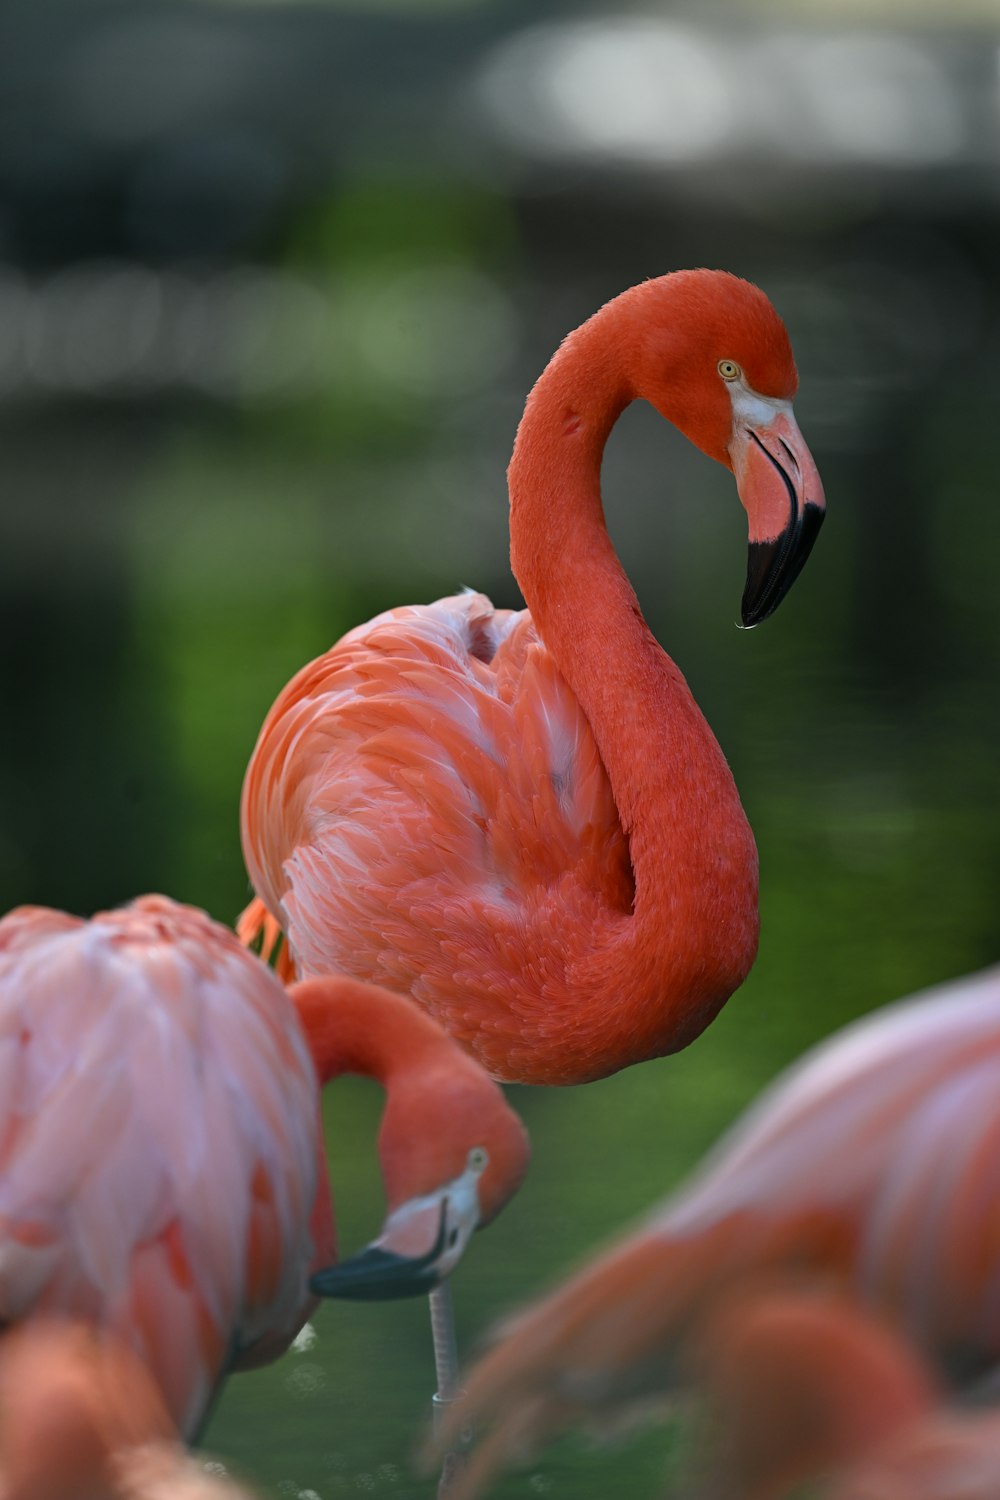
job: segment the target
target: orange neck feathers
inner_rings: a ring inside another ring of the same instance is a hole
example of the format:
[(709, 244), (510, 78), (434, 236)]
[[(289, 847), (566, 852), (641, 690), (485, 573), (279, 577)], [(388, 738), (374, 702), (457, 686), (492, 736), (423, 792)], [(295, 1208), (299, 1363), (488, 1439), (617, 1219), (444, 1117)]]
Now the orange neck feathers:
[(483, 1149), (488, 1159), (479, 1184), (480, 1224), (489, 1222), (517, 1189), (527, 1167), (529, 1150), (526, 1132), (496, 1083), (442, 1028), (411, 1001), (375, 985), (336, 975), (300, 981), (289, 990), (305, 1030), (321, 1086), (348, 1072), (374, 1078), (386, 1091), (386, 1104), (379, 1135), (379, 1153), (389, 1207), (434, 1191), (460, 1176), (466, 1168), (470, 1150)]
[(289, 991), (305, 1031), (321, 1087), (347, 1072), (372, 1078), (385, 1087), (412, 1070), (421, 1070), (442, 1053), (455, 1052), (459, 1066), (466, 1060), (438, 1025), (408, 1000), (377, 986), (340, 975), (299, 981)]
[(677, 1004), (648, 1017), (635, 1016), (633, 1036), (664, 1034), (665, 1050), (677, 1050), (702, 1029), (746, 975), (755, 957), (758, 925), (756, 849), (728, 766), (680, 671), (653, 638), (607, 533), (600, 488), (601, 456), (614, 421), (644, 384), (641, 373), (650, 288), (663, 285), (649, 282), (609, 303), (564, 343), (535, 386), (520, 425), (509, 470), (512, 567), (546, 646), (581, 704), (595, 736), (629, 844), (635, 884), (633, 917), (595, 945), (593, 967), (608, 986), (608, 1003), (618, 1004), (627, 966), (657, 973)]

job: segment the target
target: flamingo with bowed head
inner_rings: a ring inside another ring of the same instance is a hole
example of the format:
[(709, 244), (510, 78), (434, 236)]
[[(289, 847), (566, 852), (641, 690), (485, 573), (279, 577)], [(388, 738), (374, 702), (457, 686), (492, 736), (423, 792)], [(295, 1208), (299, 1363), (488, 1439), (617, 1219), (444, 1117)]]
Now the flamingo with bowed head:
[(334, 1229), (316, 1086), (348, 1071), (374, 1076), (388, 1096), (378, 1143), (389, 1211), (384, 1240), (354, 1271), (355, 1295), (398, 1295), (430, 1289), (457, 1263), (473, 1229), (489, 1220), (517, 1187), (527, 1162), (526, 1134), (497, 1087), (435, 1024), (401, 997), (343, 978), (308, 981), (289, 994), (274, 974), (204, 913), (160, 897), (146, 897), (87, 922), (46, 908), (20, 908), (0, 920), (0, 1324), (11, 1325), (53, 1314), (83, 1320), (116, 1335), (143, 1362), (183, 1436), (197, 1432), (225, 1373), (278, 1356), (311, 1311), (310, 1271), (320, 1280), (334, 1258)]
[(248, 941), (269, 913), (286, 932), (291, 965), (301, 975), (344, 972), (411, 995), (499, 1080), (552, 1084), (581, 1083), (687, 1045), (711, 1020), (754, 962), (758, 933), (756, 849), (730, 771), (680, 672), (650, 633), (606, 531), (600, 489), (601, 451), (623, 407), (644, 397), (707, 454), (733, 470), (749, 520), (749, 563), (742, 612), (748, 626), (772, 613), (805, 562), (824, 514), (822, 485), (791, 411), (797, 376), (785, 327), (763, 292), (726, 272), (677, 272), (635, 287), (609, 303), (564, 342), (529, 397), (509, 469), (512, 564), (531, 612), (498, 610), (475, 592), (389, 612), (354, 630), (289, 682), (265, 720), (245, 778), (242, 805), (243, 850), (258, 898), (240, 927)]
[(183, 1447), (159, 1391), (142, 1361), (123, 1343), (84, 1324), (41, 1319), (7, 1334), (0, 1346), (0, 1500), (252, 1500), (247, 1490), (191, 1458)]
[(776, 1082), (711, 1155), (703, 1168), (638, 1230), (520, 1317), (471, 1375), (460, 1421), (495, 1423), (469, 1471), (468, 1494), (502, 1462), (535, 1449), (558, 1430), (577, 1421), (605, 1421), (684, 1387), (684, 1359), (720, 1302), (764, 1280), (802, 1292), (826, 1285), (885, 1318), (948, 1387), (966, 1389), (985, 1377), (1000, 1359), (1000, 1264), (997, 1254), (1000, 1207), (1000, 969), (994, 969), (885, 1009), (828, 1040)]

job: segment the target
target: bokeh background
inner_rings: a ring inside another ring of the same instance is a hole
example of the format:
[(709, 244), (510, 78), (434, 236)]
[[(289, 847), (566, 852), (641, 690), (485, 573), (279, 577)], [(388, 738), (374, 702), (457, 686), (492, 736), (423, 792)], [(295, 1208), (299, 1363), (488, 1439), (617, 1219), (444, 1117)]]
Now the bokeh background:
[[(536, 1142), (531, 1181), (454, 1279), (463, 1344), (665, 1191), (778, 1067), (835, 1026), (892, 998), (999, 958), (1000, 817), (997, 798), (1000, 522), (1000, 15), (993, 0), (643, 4), (390, 0), (6, 0), (0, 13), (0, 643), (0, 897), (89, 911), (159, 888), (232, 920), (248, 896), (236, 831), (240, 778), (266, 707), (294, 669), (374, 611), (476, 585), (506, 607), (520, 602), (507, 565), (504, 468), (525, 392), (562, 335), (624, 285), (680, 265), (721, 265), (761, 282), (789, 322), (802, 377), (797, 413), (825, 480), (830, 517), (807, 569), (777, 616), (756, 632), (736, 630), (746, 532), (731, 480), (643, 408), (629, 409), (613, 435), (604, 472), (610, 525), (653, 628), (686, 673), (733, 766), (761, 846), (763, 937), (757, 970), (707, 1035), (686, 1053), (574, 1092), (514, 1091)], [(423, 1307), (323, 1308), (310, 1341), (273, 1370), (231, 1381), (207, 1435), (209, 1447), (272, 1494), (336, 1500), (362, 1492), (418, 1500), (434, 1492), (408, 1468), (433, 1383)], [(660, 1431), (599, 1451), (574, 1438), (500, 1487), (501, 1496), (652, 1495), (662, 1481), (671, 1438)], [(379, 1093), (350, 1079), (329, 1092), (330, 1155), (347, 1249), (373, 1233), (381, 1211), (373, 1144)]]

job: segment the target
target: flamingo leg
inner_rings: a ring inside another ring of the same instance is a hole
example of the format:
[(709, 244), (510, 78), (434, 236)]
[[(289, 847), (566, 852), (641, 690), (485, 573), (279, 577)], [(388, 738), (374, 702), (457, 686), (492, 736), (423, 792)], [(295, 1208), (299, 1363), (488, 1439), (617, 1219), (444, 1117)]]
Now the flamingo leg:
[[(433, 1430), (437, 1434), (449, 1407), (460, 1398), (458, 1353), (452, 1300), (449, 1281), (445, 1280), (429, 1293), (429, 1301), (437, 1384), (437, 1389), (432, 1398)], [(443, 1500), (464, 1462), (470, 1436), (462, 1431), (453, 1446), (448, 1448), (442, 1456), (442, 1468), (437, 1491), (439, 1500)]]

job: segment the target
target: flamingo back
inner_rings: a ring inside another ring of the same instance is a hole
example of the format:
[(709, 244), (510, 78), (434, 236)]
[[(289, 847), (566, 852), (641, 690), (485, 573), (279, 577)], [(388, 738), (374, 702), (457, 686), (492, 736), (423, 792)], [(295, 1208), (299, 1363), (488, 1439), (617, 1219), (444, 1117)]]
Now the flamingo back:
[(1000, 1492), (1000, 1417), (995, 1410), (954, 1411), (943, 1407), (907, 1429), (830, 1488), (826, 1500), (994, 1500)]
[[(352, 631), (288, 683), (264, 723), (244, 784), (242, 815), (244, 849), (253, 885), (286, 932), (299, 974), (345, 973), (410, 995), (499, 1077), (531, 1081), (535, 1068), (555, 1066), (539, 1046), (553, 1002), (573, 993), (573, 963), (631, 910), (633, 887), (628, 845), (589, 723), (525, 612), (497, 611), (483, 595), (468, 592), (433, 604), (395, 609)], [(587, 994), (576, 994), (579, 1047), (587, 1048)], [(567, 1067), (580, 1071), (572, 1037), (563, 1037)], [(594, 1045), (594, 1074), (608, 1071)], [(592, 998), (606, 1017), (608, 995)]]
[(961, 1389), (990, 1373), (1000, 1360), (1000, 969), (993, 969), (892, 1006), (845, 1029), (780, 1077), (718, 1146), (695, 1177), (653, 1212), (646, 1222), (516, 1319), (469, 1377), (462, 1420), (498, 1419), (476, 1472), (485, 1475), (515, 1448), (529, 1453), (554, 1431), (577, 1420), (613, 1422), (682, 1385), (685, 1350), (721, 1297), (763, 1284), (795, 1290), (830, 1286), (884, 1317), (949, 1385)]
[(318, 1087), (304, 1038), (282, 985), (225, 930), (202, 913), (155, 896), (86, 922), (41, 908), (19, 908), (0, 921), (0, 1318), (11, 1323), (44, 1312), (79, 1317), (109, 1328), (130, 1343), (152, 1370), (179, 1428), (191, 1433), (233, 1353), (267, 1336), (291, 1339), (306, 1314), (311, 1215), (317, 1202)]
[(866, 1300), (891, 1310), (920, 1346), (957, 1364), (990, 1364), (1000, 1353), (1000, 968), (995, 968), (893, 1005), (846, 1028), (782, 1075), (716, 1148), (690, 1186), (654, 1216), (653, 1232), (677, 1241), (709, 1234), (723, 1241), (727, 1223), (733, 1226), (733, 1247), (720, 1252), (720, 1263), (809, 1255), (835, 1264)]

